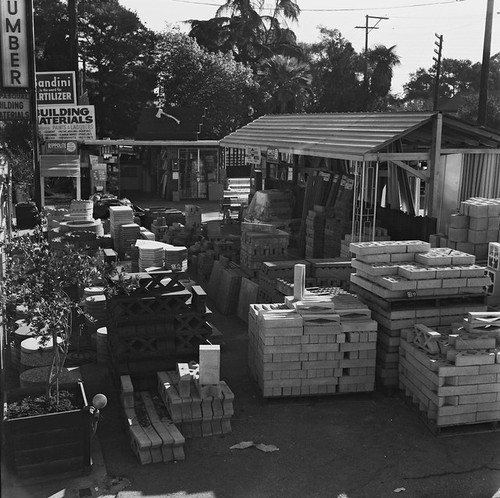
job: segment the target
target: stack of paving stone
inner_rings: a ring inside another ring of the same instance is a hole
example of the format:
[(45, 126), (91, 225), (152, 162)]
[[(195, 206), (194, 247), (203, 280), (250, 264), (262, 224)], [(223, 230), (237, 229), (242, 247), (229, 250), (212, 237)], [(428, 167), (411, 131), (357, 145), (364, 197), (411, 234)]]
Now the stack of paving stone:
[(288, 255), (289, 235), (287, 232), (277, 229), (272, 225), (260, 223), (253, 223), (243, 222), (241, 226), (242, 231), (240, 257), (240, 264), (243, 271), (252, 278), (256, 278), (264, 261), (273, 261), (286, 260)]
[(483, 291), (489, 280), (484, 274), (485, 267), (475, 264), (475, 256), (447, 248), (431, 248), (428, 242), (418, 241), (388, 241), (351, 243), (350, 250), (356, 256), (351, 265), (356, 269), (356, 273), (351, 275), (351, 291), (356, 293), (373, 311), (373, 317), (379, 324), (377, 350), (377, 381), (380, 387), (396, 388), (398, 384), (399, 343), (402, 329), (412, 326), (416, 322), (422, 323), (430, 327), (446, 327), (462, 318), (469, 311), (486, 311), (485, 297)]
[(130, 224), (134, 222), (133, 209), (129, 206), (109, 206), (110, 218), (110, 232), (113, 244), (115, 250), (121, 252), (122, 250), (120, 246), (120, 225)]
[(165, 259), (165, 244), (152, 240), (136, 240), (136, 246), (139, 250), (138, 266), (140, 272), (144, 271), (148, 268), (154, 267), (159, 268), (163, 268)]
[(301, 301), (291, 297), (283, 304), (254, 304), (250, 306), (248, 323), (249, 337), (249, 367), (257, 381), (264, 397), (282, 397), (369, 391), (374, 390), (376, 351), (377, 324), (370, 316), (370, 310), (354, 296), (338, 288), (338, 294), (318, 295), (305, 292)]
[(434, 235), (431, 241), (433, 246), (452, 248), (475, 255), (479, 261), (484, 261), (487, 259), (489, 242), (498, 242), (500, 239), (500, 199), (494, 199), (476, 197), (461, 201), (458, 212), (451, 215), (446, 235)]
[(500, 313), (490, 312), (479, 313), (471, 311), (458, 325), (449, 330), (440, 333), (422, 324), (417, 324), (403, 333), (400, 347), (399, 386), (412, 400), (424, 415), (432, 428), (500, 421), (500, 353), (498, 349), (500, 345)]
[(199, 364), (178, 363), (176, 371), (157, 373), (158, 385), (158, 391), (174, 423), (178, 425), (182, 434), (187, 438), (227, 434), (232, 432), (231, 419), (234, 413), (233, 405), (234, 395), (225, 382), (220, 380), (220, 345), (201, 345), (199, 353)]
[(187, 247), (183, 246), (173, 246), (166, 243), (165, 252), (165, 267), (168, 269), (172, 269), (178, 271), (187, 271), (188, 264), (187, 253)]
[(325, 236), (325, 223), (328, 216), (323, 206), (315, 205), (313, 210), (309, 210), (305, 221), (306, 223), (306, 239), (305, 254), (306, 258), (322, 258), (324, 254)]
[(162, 406), (157, 403), (148, 391), (135, 393), (130, 375), (122, 375), (120, 379), (121, 385), (121, 402), (128, 425), (128, 430), (131, 448), (141, 464), (176, 461), (185, 459), (184, 447), (185, 439)]
[[(129, 223), (125, 224), (121, 224), (119, 228), (119, 252), (126, 253), (130, 253), (135, 246), (137, 240), (141, 239), (140, 234), (140, 226), (135, 223)], [(137, 251), (137, 258), (139, 256)]]
[(70, 208), (69, 217), (71, 221), (93, 221), (93, 211), (94, 205), (93, 201), (89, 200), (76, 200), (72, 199), (70, 203)]

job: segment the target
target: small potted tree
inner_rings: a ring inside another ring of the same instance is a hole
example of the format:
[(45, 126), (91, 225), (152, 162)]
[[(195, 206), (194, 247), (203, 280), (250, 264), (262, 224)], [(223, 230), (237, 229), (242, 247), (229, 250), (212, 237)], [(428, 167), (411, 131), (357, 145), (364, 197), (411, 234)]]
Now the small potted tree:
[(37, 333), (41, 346), (50, 343), (52, 351), (52, 362), (45, 372), (46, 378), (43, 386), (39, 388), (4, 390), (3, 423), (11, 468), (20, 477), (35, 477), (57, 472), (87, 472), (90, 468), (90, 440), (92, 427), (93, 409), (87, 399), (82, 381), (64, 380), (65, 361), (75, 327), (74, 320), (82, 314), (77, 292), (71, 292), (78, 284), (87, 285), (99, 278), (102, 263), (99, 257), (72, 250), (68, 247), (61, 251), (52, 251), (42, 231), (36, 228), (32, 234), (15, 237), (2, 248), (5, 256), (5, 273), (1, 283), (5, 309), (12, 311), (18, 305), (23, 305), (26, 315), (25, 319)]

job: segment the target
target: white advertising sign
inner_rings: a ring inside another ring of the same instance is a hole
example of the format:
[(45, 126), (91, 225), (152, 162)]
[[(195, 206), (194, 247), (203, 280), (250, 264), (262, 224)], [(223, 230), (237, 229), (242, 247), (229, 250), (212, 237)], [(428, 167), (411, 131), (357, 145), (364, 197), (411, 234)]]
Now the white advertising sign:
[(245, 146), (245, 163), (248, 164), (260, 165), (261, 163), (261, 151), (260, 147), (251, 147), (247, 146), (246, 148)]
[(0, 41), (1, 51), (2, 85), (5, 88), (27, 88), (29, 84), (28, 57), (28, 37), (26, 0), (0, 0)]
[(39, 132), (45, 140), (96, 140), (96, 134), (95, 111), (93, 105), (87, 106), (43, 106), (38, 107), (38, 114)]

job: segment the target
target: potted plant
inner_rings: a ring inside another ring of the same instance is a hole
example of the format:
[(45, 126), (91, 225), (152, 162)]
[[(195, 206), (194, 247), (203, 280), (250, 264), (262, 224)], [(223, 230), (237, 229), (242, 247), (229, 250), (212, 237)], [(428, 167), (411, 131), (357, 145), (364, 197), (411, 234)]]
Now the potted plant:
[(25, 308), (26, 320), (37, 333), (41, 344), (51, 342), (52, 362), (48, 369), (44, 387), (37, 389), (16, 389), (4, 391), (3, 420), (5, 437), (9, 451), (9, 462), (17, 475), (24, 477), (46, 474), (53, 471), (61, 472), (65, 470), (82, 472), (90, 469), (90, 435), (94, 409), (88, 403), (83, 383), (71, 382), (63, 385), (61, 380), (72, 334), (75, 330), (75, 320), (83, 313), (77, 290), (78, 285), (94, 285), (104, 277), (109, 280), (112, 270), (104, 271), (103, 261), (97, 255), (93, 256), (67, 247), (59, 251), (51, 250), (49, 243), (40, 229), (36, 227), (33, 233), (12, 238), (2, 248), (5, 258), (5, 266), (2, 290), (5, 308), (12, 311), (21, 303)]

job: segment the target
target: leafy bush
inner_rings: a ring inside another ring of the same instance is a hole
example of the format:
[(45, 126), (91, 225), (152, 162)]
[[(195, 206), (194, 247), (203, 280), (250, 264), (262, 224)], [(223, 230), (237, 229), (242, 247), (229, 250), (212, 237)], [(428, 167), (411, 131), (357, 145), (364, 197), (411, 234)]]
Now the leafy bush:
[(69, 392), (65, 390), (59, 390), (59, 398), (57, 401), (57, 396), (48, 396), (44, 394), (37, 396), (28, 396), (19, 401), (16, 401), (8, 404), (6, 412), (6, 416), (8, 419), (12, 419), (39, 415), (51, 413), (63, 412), (78, 409), (79, 407), (75, 405), (75, 394)]

